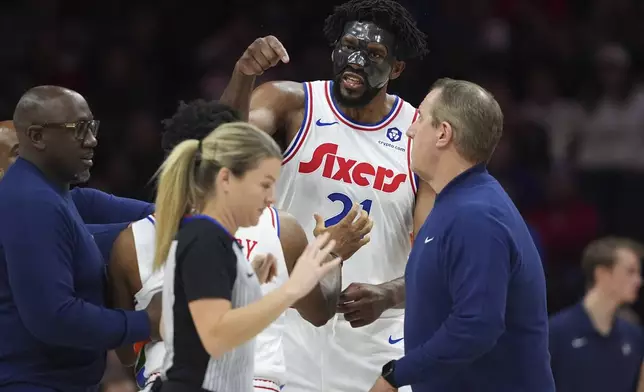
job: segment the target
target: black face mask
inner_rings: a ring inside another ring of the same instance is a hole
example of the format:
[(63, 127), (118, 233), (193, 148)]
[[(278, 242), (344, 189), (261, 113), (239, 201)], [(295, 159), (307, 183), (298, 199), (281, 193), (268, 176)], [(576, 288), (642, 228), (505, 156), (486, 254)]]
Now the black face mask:
[[(387, 31), (370, 22), (356, 22), (347, 23), (344, 30), (343, 35), (336, 45), (332, 55), (334, 70), (333, 94), (337, 102), (343, 106), (352, 108), (365, 106), (373, 99), (388, 82), (394, 63), (395, 37)], [(354, 95), (349, 92), (344, 92), (341, 84), (345, 72), (351, 72), (361, 76), (364, 81), (364, 86), (362, 94)], [(377, 52), (369, 49), (369, 44), (377, 43), (384, 46), (387, 50), (386, 57), (379, 56)]]

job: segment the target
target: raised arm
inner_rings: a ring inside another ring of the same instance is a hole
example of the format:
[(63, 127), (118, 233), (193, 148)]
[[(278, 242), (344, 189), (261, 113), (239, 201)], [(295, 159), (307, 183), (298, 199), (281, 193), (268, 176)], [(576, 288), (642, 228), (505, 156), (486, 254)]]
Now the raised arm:
[(299, 129), (302, 121), (305, 97), (303, 84), (290, 81), (275, 81), (266, 83), (260, 86), (253, 92), (250, 102), (249, 122), (268, 133), (275, 136), (278, 132), (286, 132), (289, 142)]
[(256, 77), (280, 62), (289, 63), (288, 53), (278, 39), (271, 36), (256, 39), (246, 50), (237, 62), (230, 80), (220, 99), (221, 102), (235, 108), (243, 118), (273, 136), (280, 130), (292, 129), (292, 122), (296, 122), (295, 133), (299, 126), (296, 116), (304, 107), (304, 90), (302, 84), (288, 81), (270, 82), (263, 85), (254, 90)]

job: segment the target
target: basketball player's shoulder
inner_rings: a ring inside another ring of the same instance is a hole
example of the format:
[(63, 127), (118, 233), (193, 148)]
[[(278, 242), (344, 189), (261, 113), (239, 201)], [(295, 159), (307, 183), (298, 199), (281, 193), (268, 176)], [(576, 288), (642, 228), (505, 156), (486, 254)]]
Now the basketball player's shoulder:
[(271, 81), (258, 86), (252, 94), (251, 103), (251, 109), (268, 104), (272, 106), (281, 108), (284, 110), (295, 110), (304, 108), (305, 96), (305, 88), (303, 83), (291, 81)]
[(280, 130), (286, 130), (289, 141), (297, 130), (304, 114), (306, 97), (303, 83), (288, 81), (271, 81), (263, 84), (256, 88), (251, 97), (249, 119), (250, 123), (257, 126), (264, 131), (272, 135), (276, 134)]

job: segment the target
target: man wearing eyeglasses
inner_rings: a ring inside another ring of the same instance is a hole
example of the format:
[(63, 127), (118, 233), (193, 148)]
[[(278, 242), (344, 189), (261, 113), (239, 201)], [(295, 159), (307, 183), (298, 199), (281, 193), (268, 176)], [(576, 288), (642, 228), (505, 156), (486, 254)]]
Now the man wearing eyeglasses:
[(106, 264), (85, 223), (105, 224), (137, 220), (151, 213), (149, 204), (115, 197), (98, 191), (85, 189), (69, 192), (70, 184), (88, 181), (99, 123), (95, 120), (84, 98), (76, 92), (55, 86), (40, 86), (29, 90), (20, 100), (14, 113), (14, 122), (19, 142), (19, 157), (6, 172), (0, 184), (0, 301), (0, 391), (90, 391), (96, 389), (104, 370), (106, 351), (127, 344), (158, 337), (158, 309), (135, 312), (103, 308)]

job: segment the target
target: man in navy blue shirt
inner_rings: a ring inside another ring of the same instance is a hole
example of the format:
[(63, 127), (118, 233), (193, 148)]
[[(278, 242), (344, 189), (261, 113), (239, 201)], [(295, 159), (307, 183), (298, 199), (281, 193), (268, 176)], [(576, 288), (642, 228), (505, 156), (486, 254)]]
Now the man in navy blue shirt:
[(487, 173), (486, 166), (502, 134), (503, 114), (496, 100), (480, 86), (464, 81), (442, 79), (437, 82), (419, 108), (419, 118), (406, 133), (414, 140), (411, 154), (413, 170), (437, 192), (434, 207), (415, 239), (405, 274), (406, 293), (405, 316), (405, 356), (386, 364), (371, 391), (394, 391), (409, 384), (414, 392), (488, 392), (554, 392), (554, 383), (550, 367), (545, 280), (541, 261), (527, 226), (511, 200), (496, 180)]
[(621, 306), (631, 304), (636, 301), (642, 281), (640, 264), (644, 251), (641, 245), (627, 239), (609, 237), (597, 240), (587, 246), (582, 257), (582, 269), (585, 275), (588, 291), (581, 302), (553, 316), (550, 321), (550, 350), (552, 358), (552, 368), (558, 392), (605, 392), (624, 392), (643, 391), (642, 364), (644, 353), (644, 341), (640, 327), (618, 317), (617, 312)]
[(69, 192), (70, 184), (86, 181), (89, 177), (98, 126), (84, 98), (75, 92), (55, 86), (41, 86), (29, 90), (21, 99), (14, 114), (14, 123), (18, 134), (20, 158), (9, 168), (0, 183), (0, 372), (0, 388), (4, 391), (94, 391), (104, 373), (106, 350), (149, 338), (158, 338), (158, 314), (155, 310), (136, 312), (104, 309), (105, 262), (85, 223), (101, 224), (136, 220), (150, 213), (149, 205), (115, 197), (95, 190), (77, 189)]

